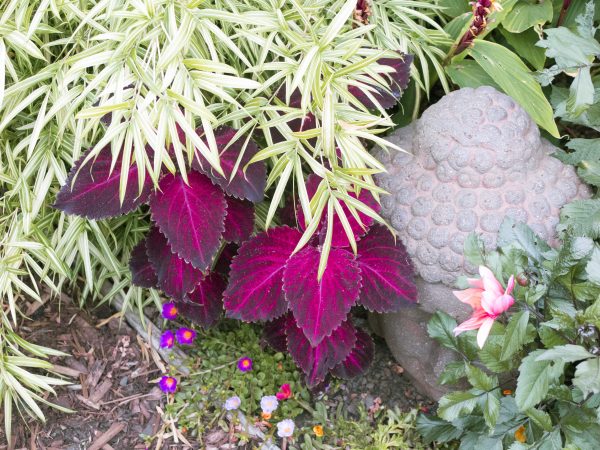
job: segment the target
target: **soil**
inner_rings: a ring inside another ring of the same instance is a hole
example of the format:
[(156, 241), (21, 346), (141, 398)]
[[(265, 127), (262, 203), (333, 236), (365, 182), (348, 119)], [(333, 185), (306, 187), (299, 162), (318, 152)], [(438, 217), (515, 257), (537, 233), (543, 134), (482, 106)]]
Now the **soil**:
[[(47, 419), (45, 424), (26, 417), (18, 417), (14, 419), (12, 443), (8, 444), (0, 426), (0, 450), (128, 450), (156, 448), (156, 441), (148, 445), (143, 439), (164, 430), (161, 418), (164, 396), (155, 385), (161, 374), (159, 357), (114, 311), (105, 306), (90, 311), (81, 309), (65, 295), (59, 301), (53, 299), (40, 308), (38, 303), (31, 302), (29, 315), (33, 319), (20, 325), (18, 332), (31, 342), (57, 349), (71, 355), (67, 357), (52, 357), (51, 361), (63, 375), (73, 378), (74, 385), (56, 388), (57, 396), (48, 395), (48, 400), (75, 411), (71, 415), (46, 407), (42, 408)], [(333, 392), (325, 391), (329, 396), (328, 404), (334, 408), (340, 403), (345, 404), (350, 415), (357, 414), (361, 402), (371, 413), (383, 407), (400, 409), (406, 411), (416, 407), (425, 411), (434, 405), (416, 391), (381, 339), (375, 338), (376, 348), (373, 364), (365, 375), (343, 383)], [(159, 449), (188, 449), (191, 447), (172, 443), (172, 439), (166, 439)], [(192, 448), (200, 448), (192, 442)]]
[(375, 345), (375, 354), (373, 362), (365, 374), (344, 382), (340, 387), (339, 391), (332, 396), (331, 400), (333, 404), (342, 403), (347, 404), (347, 412), (355, 416), (361, 403), (370, 411), (383, 407), (391, 409), (397, 408), (405, 412), (417, 407), (426, 413), (435, 407), (435, 403), (420, 394), (415, 388), (409, 377), (404, 373), (404, 369), (396, 363), (385, 342), (382, 338), (374, 337)]
[[(48, 407), (42, 408), (46, 418), (46, 424), (19, 415), (14, 407), (13, 433), (12, 442), (8, 443), (0, 426), (0, 450), (74, 450), (147, 449), (141, 435), (153, 435), (161, 424), (160, 415), (157, 409), (164, 395), (156, 386), (155, 379), (161, 374), (150, 349), (120, 317), (107, 307), (96, 308), (92, 313), (82, 310), (67, 297), (63, 295), (60, 300), (52, 299), (31, 314), (32, 320), (21, 323), (18, 332), (30, 342), (63, 351), (71, 356), (50, 358), (59, 373), (73, 380), (74, 385), (56, 388), (57, 396), (47, 395), (48, 400), (77, 412), (71, 414), (60, 412)], [(30, 309), (41, 304), (31, 302)]]

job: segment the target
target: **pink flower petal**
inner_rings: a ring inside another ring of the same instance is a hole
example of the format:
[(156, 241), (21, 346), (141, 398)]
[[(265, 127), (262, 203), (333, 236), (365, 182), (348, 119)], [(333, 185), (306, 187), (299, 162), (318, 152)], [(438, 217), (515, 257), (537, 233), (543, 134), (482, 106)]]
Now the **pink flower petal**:
[(483, 290), (484, 288), (483, 282), (481, 279), (469, 278), (468, 277), (467, 281), (469, 285), (473, 288), (479, 289)]
[(470, 318), (456, 327), (453, 331), (455, 336), (465, 331), (474, 330), (480, 328), (483, 322), (490, 317), (485, 313), (481, 314), (474, 315)]
[(494, 322), (494, 318), (487, 318), (483, 320), (477, 336), (477, 343), (480, 349), (481, 347), (482, 349), (488, 337)]
[(481, 309), (481, 298), (483, 291), (482, 289), (469, 288), (461, 291), (453, 291), (453, 294), (462, 302), (468, 304), (475, 310)]
[(499, 282), (494, 275), (491, 270), (484, 266), (479, 266), (479, 272), (481, 276), (485, 291), (493, 292), (496, 298), (504, 294), (504, 290), (502, 286)]
[(514, 275), (511, 275), (511, 277), (509, 279), (505, 293), (506, 295), (510, 295), (512, 292), (514, 288), (515, 284), (515, 279)]
[(499, 308), (496, 304), (497, 301), (503, 294), (498, 295), (494, 292), (485, 290), (487, 291), (483, 292), (481, 300), (481, 307), (488, 315), (492, 316), (496, 316), (502, 312), (498, 312)]

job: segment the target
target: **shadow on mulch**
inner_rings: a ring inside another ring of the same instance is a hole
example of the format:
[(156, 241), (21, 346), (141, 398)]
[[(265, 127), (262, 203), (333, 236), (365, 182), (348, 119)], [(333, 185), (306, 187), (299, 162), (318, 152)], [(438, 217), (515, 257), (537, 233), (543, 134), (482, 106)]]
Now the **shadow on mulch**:
[(59, 301), (52, 299), (32, 314), (33, 320), (22, 322), (18, 332), (30, 342), (60, 350), (71, 355), (67, 357), (52, 357), (51, 361), (56, 367), (56, 371), (71, 379), (74, 385), (57, 388), (57, 397), (48, 395), (47, 400), (76, 411), (72, 414), (66, 414), (48, 407), (42, 407), (47, 420), (45, 425), (27, 417), (21, 417), (15, 407), (13, 411), (13, 438), (9, 446), (0, 426), (0, 449), (55, 450), (130, 450), (147, 448), (141, 435), (153, 435), (161, 423), (157, 408), (164, 397), (153, 381), (161, 374), (146, 343), (117, 315), (107, 307), (101, 307), (94, 310), (93, 315), (81, 309), (65, 296)]

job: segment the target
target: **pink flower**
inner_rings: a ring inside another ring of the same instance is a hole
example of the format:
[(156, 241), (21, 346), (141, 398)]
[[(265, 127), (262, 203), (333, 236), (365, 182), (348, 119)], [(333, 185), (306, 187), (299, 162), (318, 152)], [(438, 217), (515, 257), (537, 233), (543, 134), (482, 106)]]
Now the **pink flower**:
[(162, 317), (168, 320), (174, 320), (177, 316), (178, 310), (176, 306), (173, 302), (171, 302), (163, 304), (162, 309)]
[(479, 270), (482, 279), (469, 279), (468, 281), (471, 288), (461, 291), (453, 291), (454, 294), (461, 302), (469, 304), (473, 309), (472, 316), (454, 329), (454, 334), (457, 335), (465, 331), (479, 329), (477, 336), (477, 345), (482, 348), (489, 335), (491, 329), (496, 318), (510, 308), (515, 303), (514, 299), (511, 295), (515, 284), (514, 277), (511, 275), (505, 291), (490, 269), (480, 265)]
[(193, 342), (196, 336), (197, 332), (188, 328), (181, 328), (177, 330), (176, 335), (177, 340), (180, 345), (191, 345)]
[(276, 396), (278, 400), (282, 400), (289, 399), (292, 395), (291, 389), (289, 384), (284, 384), (280, 387), (280, 391), (276, 393)]
[(170, 330), (166, 330), (161, 336), (160, 343), (160, 347), (163, 348), (169, 348), (169, 349), (173, 347), (175, 339), (175, 337), (174, 333)]

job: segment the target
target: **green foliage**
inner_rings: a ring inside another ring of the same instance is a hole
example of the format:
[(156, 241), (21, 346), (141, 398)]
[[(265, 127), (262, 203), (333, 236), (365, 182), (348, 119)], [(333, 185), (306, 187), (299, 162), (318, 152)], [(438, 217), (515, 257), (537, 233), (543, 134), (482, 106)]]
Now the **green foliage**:
[[(473, 23), (473, 13), (460, 13), (461, 8), (447, 7), (444, 12), (454, 18), (445, 29), (454, 40), (445, 60), (447, 73), (454, 83), (461, 87), (494, 86), (505, 92), (521, 105), (539, 125), (555, 137), (559, 137), (559, 132), (554, 121), (552, 107), (542, 91), (540, 83), (522, 58), (529, 62), (534, 69), (539, 70), (543, 68), (545, 60), (543, 49), (534, 46), (539, 40), (539, 31), (542, 26), (552, 22), (554, 15), (551, 1), (506, 0), (501, 2), (494, 2), (486, 18), (477, 20), (478, 26)], [(466, 50), (460, 45), (471, 33), (476, 35)]]
[[(296, 399), (305, 402), (310, 401), (310, 395), (301, 379), (301, 375), (291, 358), (281, 353), (275, 353), (264, 349), (260, 339), (261, 329), (254, 326), (236, 322), (226, 322), (218, 329), (199, 333), (194, 345), (189, 352), (190, 375), (182, 378), (172, 403), (167, 410), (173, 417), (179, 417), (178, 426), (187, 428), (191, 437), (201, 437), (204, 432), (224, 415), (223, 405), (226, 399), (234, 395), (241, 398), (240, 410), (250, 417), (259, 417), (261, 410), (259, 405), (262, 397), (268, 395), (275, 395), (283, 384), (289, 383)], [(273, 417), (274, 422), (287, 418), (295, 418), (304, 411), (297, 401), (281, 401)], [(241, 372), (237, 367), (238, 359), (245, 356), (251, 357), (254, 368), (249, 372)]]
[[(284, 419), (294, 419), (296, 424), (295, 439), (287, 448), (298, 450), (329, 450), (347, 447), (368, 450), (426, 449), (415, 428), (416, 410), (407, 413), (380, 408), (368, 412), (361, 403), (356, 414), (351, 415), (344, 403), (333, 404), (329, 398), (336, 394), (337, 386), (332, 384), (329, 394), (321, 395), (317, 401), (304, 386), (300, 373), (291, 359), (283, 354), (264, 349), (260, 337), (260, 329), (253, 325), (236, 322), (227, 322), (207, 333), (200, 333), (191, 349), (188, 364), (192, 374), (181, 379), (177, 391), (165, 409), (166, 417), (176, 418), (175, 422), (178, 430), (186, 430), (184, 434), (188, 439), (204, 444), (203, 439), (207, 433), (219, 428), (229, 433), (232, 422), (249, 425), (247, 430), (235, 431), (236, 440), (258, 444), (279, 439), (273, 435), (277, 428), (252, 427), (261, 420), (260, 398), (265, 395), (274, 395), (282, 384), (289, 383), (293, 394), (292, 398), (280, 401), (277, 409), (269, 420), (273, 425)], [(235, 394), (241, 398), (240, 408), (233, 416), (222, 408), (225, 400)], [(236, 364), (240, 356), (250, 356), (253, 361), (253, 370), (243, 373), (237, 369)], [(312, 428), (318, 424), (323, 430), (323, 436), (317, 436)]]
[[(497, 319), (491, 334), (484, 346), (474, 357), (459, 350), (450, 336), (457, 323), (436, 313), (429, 326), (430, 335), (443, 345), (458, 352), (462, 361), (447, 368), (443, 375), (443, 381), (465, 381), (472, 387), (447, 394), (440, 400), (436, 418), (420, 417), (417, 426), (426, 441), (449, 442), (457, 439), (461, 441), (461, 449), (481, 448), (485, 435), (485, 444), (499, 449), (530, 448), (594, 448), (600, 444), (600, 423), (597, 416), (600, 404), (600, 338), (598, 329), (600, 274), (597, 245), (588, 237), (577, 236), (578, 229), (563, 223), (562, 247), (551, 249), (544, 244), (524, 225), (506, 221), (501, 228), (498, 251), (486, 253), (467, 252), (476, 261), (496, 262), (494, 272), (504, 278), (521, 273), (527, 281), (513, 290), (515, 303), (505, 316)], [(475, 331), (459, 335), (475, 342)], [(468, 246), (477, 247), (473, 240)]]

